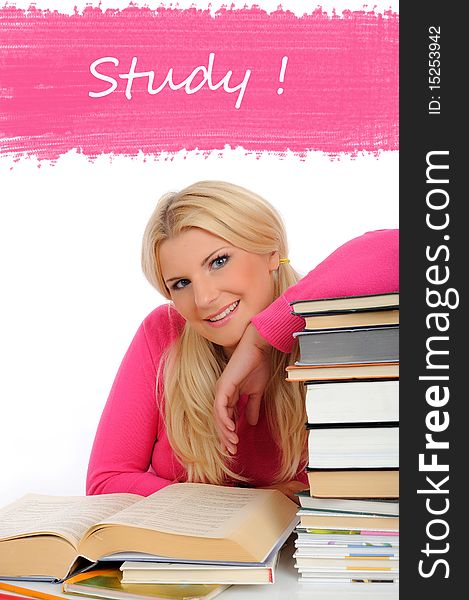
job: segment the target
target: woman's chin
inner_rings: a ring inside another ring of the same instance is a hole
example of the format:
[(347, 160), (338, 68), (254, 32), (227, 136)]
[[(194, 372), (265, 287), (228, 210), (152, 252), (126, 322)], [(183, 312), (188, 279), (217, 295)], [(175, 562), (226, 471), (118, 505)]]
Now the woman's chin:
[(205, 338), (222, 347), (226, 350), (231, 349), (232, 353), (240, 341), (249, 322), (249, 319), (247, 323), (227, 323), (225, 327), (205, 329), (204, 334)]

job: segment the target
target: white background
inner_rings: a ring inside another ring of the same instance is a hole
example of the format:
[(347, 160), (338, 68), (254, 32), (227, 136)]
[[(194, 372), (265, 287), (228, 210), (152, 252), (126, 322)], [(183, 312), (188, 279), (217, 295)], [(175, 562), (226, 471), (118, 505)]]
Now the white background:
[[(87, 463), (96, 427), (114, 377), (121, 360), (142, 318), (163, 300), (145, 280), (140, 269), (140, 245), (144, 227), (161, 193), (177, 190), (199, 179), (222, 179), (248, 187), (273, 203), (283, 216), (289, 236), (291, 264), (304, 274), (342, 243), (364, 231), (398, 226), (398, 152), (333, 159), (316, 152), (303, 160), (291, 155), (283, 158), (264, 153), (260, 159), (241, 150), (226, 149), (206, 157), (184, 151), (175, 157), (101, 157), (93, 162), (71, 151), (54, 165), (32, 159), (0, 159), (0, 506), (28, 492), (68, 495), (84, 495)], [(37, 2), (37, 7), (57, 7), (57, 2)], [(303, 9), (315, 9), (315, 4), (302, 2)], [(126, 4), (115, 2), (109, 6), (122, 6)]]

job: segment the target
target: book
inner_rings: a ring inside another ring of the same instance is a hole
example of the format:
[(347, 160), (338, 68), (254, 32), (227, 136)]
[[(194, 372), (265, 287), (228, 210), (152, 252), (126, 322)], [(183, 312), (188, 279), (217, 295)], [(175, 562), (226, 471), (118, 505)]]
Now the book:
[(308, 444), (308, 467), (314, 469), (384, 468), (397, 468), (399, 464), (399, 426), (393, 423), (386, 423), (379, 426), (366, 426), (366, 424), (356, 423), (355, 424), (315, 425), (309, 425)]
[(397, 362), (399, 358), (399, 326), (382, 327), (351, 329), (335, 329), (308, 331), (300, 331), (293, 335), (299, 340), (300, 357), (295, 365), (331, 365), (344, 364)]
[(235, 584), (272, 584), (275, 580), (275, 571), (280, 553), (276, 551), (264, 566), (248, 566), (171, 563), (157, 563), (137, 561), (125, 561), (120, 568), (122, 572), (122, 583), (129, 584), (177, 583), (224, 584), (228, 585)]
[[(341, 582), (369, 584), (379, 584), (387, 582), (386, 588), (391, 584), (399, 581), (399, 573), (396, 571), (385, 572), (379, 571), (373, 574), (365, 570), (346, 570), (340, 571), (331, 569), (327, 570), (315, 570), (302, 567), (298, 569), (300, 574), (299, 582), (304, 582), (317, 583), (332, 583)], [(372, 586), (372, 597), (381, 599), (383, 597), (374, 585)], [(350, 598), (350, 589), (342, 590), (342, 595), (339, 594), (338, 598)], [(361, 590), (356, 590), (357, 598), (363, 598)], [(395, 594), (391, 598), (396, 599)], [(398, 592), (393, 590), (393, 594)]]
[(373, 379), (377, 378), (386, 379), (397, 379), (399, 376), (399, 362), (394, 362), (363, 364), (357, 364), (315, 365), (302, 366), (298, 365), (291, 365), (286, 368), (287, 376), (287, 380), (308, 382), (313, 381), (338, 380)]
[(295, 494), (299, 499), (302, 509), (312, 509), (317, 511), (321, 510), (327, 512), (367, 514), (372, 514), (378, 516), (399, 516), (399, 504), (398, 500), (381, 499), (359, 499), (327, 498), (328, 499), (312, 497), (307, 491), (300, 491)]
[(307, 476), (311, 495), (324, 498), (399, 498), (399, 469), (365, 469), (359, 470), (355, 469), (345, 470), (340, 469), (332, 470), (325, 469), (321, 470), (307, 469)]
[(320, 545), (325, 545), (329, 548), (330, 546), (339, 545), (356, 546), (361, 548), (370, 546), (375, 547), (399, 548), (399, 531), (372, 531), (350, 530), (327, 528), (316, 528), (302, 527), (298, 526), (296, 530), (297, 536), (295, 543), (297, 549)]
[(212, 600), (228, 587), (227, 585), (175, 584), (152, 584), (148, 585), (140, 584), (123, 584), (121, 580), (121, 573), (119, 569), (106, 569), (104, 570), (93, 570), (86, 573), (82, 573), (66, 580), (62, 586), (62, 591), (67, 594), (116, 600)]
[(308, 423), (313, 424), (333, 423), (378, 422), (390, 422), (399, 420), (399, 380), (395, 380), (375, 379), (377, 380), (331, 381), (325, 381), (306, 384), (306, 396), (305, 403)]
[(379, 556), (370, 556), (366, 557), (352, 556), (341, 558), (317, 557), (301, 556), (295, 552), (296, 566), (299, 568), (304, 568), (308, 570), (318, 569), (319, 570), (331, 569), (340, 571), (349, 570), (391, 571), (395, 572), (399, 572), (399, 560), (393, 557)]
[(343, 329), (365, 327), (395, 325), (399, 325), (399, 309), (384, 309), (382, 310), (375, 310), (339, 312), (318, 314), (302, 314), (305, 320), (305, 330), (338, 329)]
[(399, 518), (395, 517), (381, 517), (357, 515), (327, 514), (310, 510), (299, 509), (298, 514), (300, 520), (299, 527), (318, 529), (323, 528), (330, 529), (347, 530), (395, 532), (399, 530)]
[[(389, 600), (396, 600), (399, 596), (399, 578), (379, 579), (370, 578), (370, 576), (360, 578), (353, 576), (338, 580), (327, 577), (308, 577), (308, 572), (298, 578), (298, 583), (310, 583), (314, 585), (314, 592), (316, 596), (322, 593), (327, 593), (327, 600), (336, 600), (358, 598), (362, 599), (367, 598), (384, 600), (389, 598)], [(350, 584), (353, 584), (353, 596), (351, 593)], [(328, 584), (334, 583), (334, 587)]]
[(389, 557), (395, 559), (399, 559), (399, 547), (394, 547), (382, 544), (378, 545), (354, 544), (342, 544), (334, 543), (331, 539), (327, 545), (320, 545), (313, 542), (309, 544), (298, 544), (295, 557), (305, 557), (318, 558), (322, 557), (337, 558), (364, 557), (380, 556), (381, 557)]
[(82, 568), (95, 564), (102, 557), (119, 552), (133, 551), (189, 560), (256, 562), (264, 561), (281, 539), (295, 528), (297, 505), (277, 490), (239, 488), (190, 483), (181, 483), (168, 486), (145, 498), (131, 494), (111, 494), (83, 497), (58, 497), (29, 494), (0, 510), (0, 578), (43, 578), (51, 580), (61, 580)]
[(293, 314), (299, 315), (310, 314), (317, 314), (325, 312), (359, 311), (389, 308), (399, 309), (399, 292), (393, 292), (391, 293), (350, 296), (299, 300), (290, 303)]

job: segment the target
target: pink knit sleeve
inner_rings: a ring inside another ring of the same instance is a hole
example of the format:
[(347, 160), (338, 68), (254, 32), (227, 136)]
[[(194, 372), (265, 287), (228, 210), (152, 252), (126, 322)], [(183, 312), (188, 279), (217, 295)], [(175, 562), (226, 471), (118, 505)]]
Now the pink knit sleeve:
[[(149, 470), (153, 450), (157, 434), (159, 421), (162, 417), (156, 395), (156, 374), (160, 357), (165, 345), (176, 335), (168, 316), (167, 305), (158, 308), (142, 323), (122, 361), (100, 420), (89, 461), (86, 487), (88, 495), (118, 492), (134, 493), (146, 496), (173, 482), (159, 477)], [(158, 330), (158, 343), (153, 343), (150, 349), (146, 333), (148, 319), (152, 320), (152, 327)]]
[(274, 347), (284, 352), (291, 352), (294, 344), (293, 333), (304, 328), (304, 318), (291, 314), (290, 302), (298, 300), (393, 292), (399, 290), (399, 230), (376, 230), (353, 239), (341, 246), (310, 272), (295, 285), (291, 287), (268, 307), (253, 318), (252, 322), (261, 335)]

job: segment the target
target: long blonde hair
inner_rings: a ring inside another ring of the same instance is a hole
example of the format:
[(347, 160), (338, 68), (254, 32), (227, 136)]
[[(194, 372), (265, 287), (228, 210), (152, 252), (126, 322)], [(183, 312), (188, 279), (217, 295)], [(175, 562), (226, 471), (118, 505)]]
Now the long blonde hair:
[[(145, 229), (142, 247), (142, 268), (147, 279), (162, 294), (170, 300), (170, 294), (163, 280), (159, 254), (161, 242), (195, 226), (207, 231), (246, 251), (261, 254), (277, 251), (281, 257), (289, 256), (284, 225), (279, 215), (269, 203), (255, 194), (239, 186), (221, 181), (200, 181), (178, 192), (165, 194), (158, 203)], [(181, 336), (168, 350), (160, 366), (163, 378), (166, 399), (165, 416), (169, 441), (177, 457), (186, 468), (189, 481), (223, 484), (229, 479), (248, 481), (241, 475), (234, 473), (230, 467), (230, 457), (220, 446), (213, 417), (214, 387), (227, 362), (222, 348), (201, 336), (186, 323)], [(268, 425), (281, 452), (281, 465), (274, 483), (293, 479), (305, 461), (306, 441), (304, 397), (304, 387), (300, 384), (285, 381), (285, 368), (294, 357), (273, 349), (271, 378), (264, 395), (265, 411)], [(278, 270), (273, 272), (275, 299), (299, 279), (298, 275), (289, 264), (281, 264)]]

